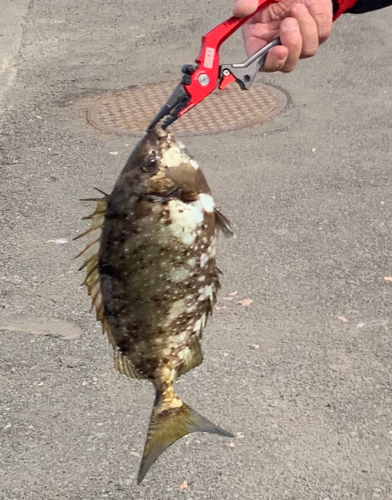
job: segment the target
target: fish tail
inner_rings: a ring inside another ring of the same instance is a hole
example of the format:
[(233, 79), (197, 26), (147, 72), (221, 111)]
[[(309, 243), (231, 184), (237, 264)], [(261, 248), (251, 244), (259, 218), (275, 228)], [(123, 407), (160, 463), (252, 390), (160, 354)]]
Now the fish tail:
[(142, 459), (139, 470), (137, 479), (138, 485), (143, 480), (150, 467), (165, 450), (182, 437), (193, 432), (206, 432), (228, 437), (234, 437), (231, 433), (217, 426), (199, 414), (184, 403), (179, 397), (175, 396), (172, 401), (172, 404), (166, 405), (165, 409), (160, 411), (160, 407), (162, 407), (162, 398), (157, 392), (157, 395), (151, 417)]

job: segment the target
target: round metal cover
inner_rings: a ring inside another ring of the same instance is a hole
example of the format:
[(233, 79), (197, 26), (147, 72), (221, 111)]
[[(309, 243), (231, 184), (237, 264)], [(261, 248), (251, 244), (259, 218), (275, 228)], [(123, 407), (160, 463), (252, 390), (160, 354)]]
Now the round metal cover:
[[(263, 122), (280, 112), (285, 106), (287, 102), (286, 94), (269, 85), (254, 83), (250, 90), (242, 91), (237, 84), (233, 84), (224, 90), (216, 90), (202, 102), (179, 119), (170, 127), (176, 135), (181, 136), (214, 134), (249, 127)], [(87, 113), (87, 118), (90, 124), (101, 130), (115, 134), (138, 136), (143, 134), (151, 121), (172, 92), (178, 82), (170, 82), (141, 85), (122, 90), (102, 97)]]

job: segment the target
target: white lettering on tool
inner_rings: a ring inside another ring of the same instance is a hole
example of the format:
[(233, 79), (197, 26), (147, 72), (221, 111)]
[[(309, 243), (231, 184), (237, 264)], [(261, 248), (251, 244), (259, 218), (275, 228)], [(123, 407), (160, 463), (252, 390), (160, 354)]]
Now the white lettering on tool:
[(215, 49), (210, 47), (207, 47), (206, 50), (204, 62), (204, 66), (207, 68), (212, 69), (213, 67), (215, 53)]

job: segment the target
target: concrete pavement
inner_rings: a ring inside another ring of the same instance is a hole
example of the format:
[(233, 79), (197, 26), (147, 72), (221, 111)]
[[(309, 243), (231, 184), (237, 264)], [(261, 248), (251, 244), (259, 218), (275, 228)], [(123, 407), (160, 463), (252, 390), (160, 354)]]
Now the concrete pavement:
[(3, 0), (1, 4), (0, 33), (0, 112), (4, 111), (4, 107), (6, 107), (6, 103), (4, 103), (4, 95), (13, 82), (16, 76), (18, 64), (17, 59), (18, 51), (20, 46), (22, 34), (22, 27), (28, 4), (28, 0)]
[[(234, 224), (238, 238), (220, 241), (219, 267), (225, 272), (217, 310), (204, 335), (204, 363), (179, 381), (178, 388), (185, 401), (206, 417), (237, 435), (232, 441), (197, 433), (181, 440), (161, 457), (139, 488), (134, 484), (153, 399), (152, 387), (114, 373), (110, 353), (90, 310), (85, 290), (78, 290), (83, 277), (72, 259), (83, 245), (70, 239), (86, 226), (79, 220), (91, 208), (77, 200), (90, 195), (94, 186), (109, 191), (136, 140), (103, 134), (86, 125), (84, 108), (103, 93), (134, 84), (177, 78), (181, 64), (193, 61), (198, 50), (200, 35), (229, 14), (229, 2), (153, 2), (42, 0), (18, 4), (23, 31), (12, 59), (13, 80), (8, 80), (0, 118), (1, 211), (0, 308), (0, 498), (8, 500), (173, 499), (264, 499), (289, 500), (392, 499), (391, 256), (391, 42), (392, 8), (361, 16), (345, 16), (335, 24), (333, 35), (315, 58), (303, 62), (291, 75), (263, 75), (262, 79), (283, 89), (291, 98), (286, 111), (260, 127), (214, 136), (188, 138), (185, 142), (205, 172), (221, 210)], [(223, 50), (227, 61), (241, 60), (243, 51), (239, 35)], [(1, 55), (6, 49), (0, 36)]]

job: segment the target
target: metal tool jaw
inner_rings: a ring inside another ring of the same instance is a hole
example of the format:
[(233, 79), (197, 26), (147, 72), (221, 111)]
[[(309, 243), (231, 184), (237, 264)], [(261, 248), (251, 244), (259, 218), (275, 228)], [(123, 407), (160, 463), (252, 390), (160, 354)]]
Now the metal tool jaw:
[(190, 99), (189, 95), (186, 91), (182, 83), (179, 83), (175, 88), (173, 92), (166, 102), (162, 107), (154, 119), (150, 124), (146, 132), (150, 132), (152, 128), (156, 125), (166, 116), (167, 117), (162, 125), (162, 128), (165, 128), (175, 121), (178, 117), (178, 113), (187, 105)]

